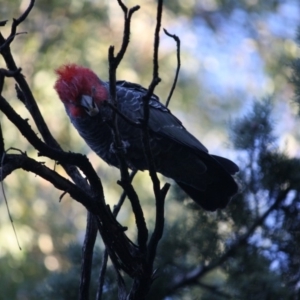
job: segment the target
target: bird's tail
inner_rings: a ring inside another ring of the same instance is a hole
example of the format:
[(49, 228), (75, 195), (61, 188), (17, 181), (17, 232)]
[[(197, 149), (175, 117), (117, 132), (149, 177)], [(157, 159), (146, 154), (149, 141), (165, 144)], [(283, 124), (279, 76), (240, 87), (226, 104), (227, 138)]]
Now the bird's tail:
[(214, 211), (217, 209), (221, 209), (226, 207), (232, 197), (236, 194), (238, 190), (238, 186), (234, 179), (230, 176), (234, 174), (240, 169), (230, 160), (217, 156), (209, 156), (211, 157), (204, 162), (207, 167), (207, 174), (212, 180), (206, 185), (206, 189), (198, 189), (192, 186), (177, 181), (177, 183), (181, 189), (185, 191), (192, 199), (206, 210), (210, 211)]

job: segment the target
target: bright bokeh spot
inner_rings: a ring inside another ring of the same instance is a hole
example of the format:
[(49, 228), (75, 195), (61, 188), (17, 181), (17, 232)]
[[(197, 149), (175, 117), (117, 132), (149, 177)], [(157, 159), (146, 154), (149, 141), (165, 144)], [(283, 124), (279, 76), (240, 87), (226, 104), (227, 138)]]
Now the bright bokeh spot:
[(58, 260), (55, 256), (51, 255), (49, 255), (45, 257), (44, 262), (45, 267), (50, 271), (57, 271), (60, 267), (59, 261)]
[(38, 245), (40, 249), (44, 254), (48, 254), (52, 252), (53, 250), (53, 244), (51, 236), (47, 234), (41, 234), (38, 239)]

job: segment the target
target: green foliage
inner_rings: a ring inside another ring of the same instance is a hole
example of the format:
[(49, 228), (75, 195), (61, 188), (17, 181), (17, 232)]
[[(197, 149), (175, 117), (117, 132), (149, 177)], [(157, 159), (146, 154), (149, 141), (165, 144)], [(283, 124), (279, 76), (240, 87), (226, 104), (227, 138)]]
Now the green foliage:
[(293, 293), (286, 287), (280, 275), (275, 272), (271, 272), (269, 266), (271, 262), (260, 253), (258, 248), (249, 246), (247, 249), (241, 251), (236, 257), (236, 259), (228, 264), (228, 286), (227, 288), (236, 299), (254, 300), (255, 299), (287, 299), (292, 296)]
[(263, 172), (262, 184), (266, 189), (270, 190), (279, 189), (283, 187), (288, 187), (293, 190), (299, 191), (300, 173), (299, 174), (300, 166), (300, 159), (296, 158), (291, 158), (286, 155), (282, 153), (274, 152), (267, 152), (261, 154), (259, 163)]
[(270, 99), (259, 102), (255, 102), (252, 111), (247, 113), (246, 117), (236, 120), (232, 125), (232, 135), (231, 139), (233, 144), (236, 149), (241, 150), (251, 151), (256, 148), (266, 147), (274, 141), (272, 130), (272, 126), (271, 113), (272, 105)]

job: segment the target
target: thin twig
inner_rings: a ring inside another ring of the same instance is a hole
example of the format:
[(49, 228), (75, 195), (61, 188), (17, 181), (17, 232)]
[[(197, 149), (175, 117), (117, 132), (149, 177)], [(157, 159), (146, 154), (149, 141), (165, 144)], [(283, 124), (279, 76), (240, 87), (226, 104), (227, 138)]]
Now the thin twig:
[(117, 276), (118, 280), (118, 299), (120, 300), (124, 300), (131, 299), (127, 297), (127, 295), (125, 283), (119, 271), (119, 270), (116, 269)]
[(4, 21), (0, 21), (0, 26), (5, 26), (8, 21), (9, 20), (2, 20)]
[[(154, 40), (153, 68), (153, 78), (146, 95), (143, 99), (144, 109), (144, 116), (143, 125), (145, 126), (143, 132), (143, 142), (148, 164), (149, 169), (149, 173), (153, 184), (153, 188), (155, 196), (156, 204), (156, 215), (154, 231), (149, 242), (148, 247), (147, 259), (148, 267), (152, 269), (158, 243), (161, 238), (163, 233), (164, 223), (164, 202), (165, 198), (160, 188), (160, 183), (156, 173), (155, 165), (151, 149), (149, 135), (147, 127), (149, 116), (149, 101), (153, 93), (154, 89), (160, 80), (159, 75), (158, 53), (159, 47), (159, 34), (161, 25), (163, 2), (163, 0), (158, 0), (157, 11), (156, 26)], [(165, 185), (163, 189), (167, 191), (169, 186)]]
[(159, 0), (158, 2), (157, 9), (157, 15), (155, 32), (154, 45), (153, 65), (153, 79), (158, 78), (159, 78), (159, 66), (158, 59), (159, 43), (160, 39), (159, 36), (161, 25), (162, 14), (163, 8), (163, 0)]
[(0, 72), (3, 76), (8, 77), (13, 77), (19, 73), (21, 73), (22, 69), (20, 68), (17, 69), (12, 71), (13, 70), (9, 70), (1, 68), (0, 67)]
[(26, 34), (28, 33), (26, 32), (19, 32), (21, 33), (16, 33), (13, 35), (12, 36), (10, 35), (6, 40), (0, 47), (0, 53), (1, 53), (7, 50), (8, 47), (17, 35)]
[[(145, 253), (148, 236), (148, 232), (145, 221), (143, 212), (137, 195), (130, 182), (128, 168), (125, 157), (125, 155), (118, 126), (118, 114), (113, 110), (112, 123), (112, 132), (119, 162), (119, 166), (121, 175), (121, 181), (118, 182), (126, 192), (131, 203), (134, 215), (135, 215), (136, 223), (138, 231), (137, 241), (141, 251)], [(109, 63), (109, 86), (111, 99), (110, 100), (112, 104), (118, 109), (118, 103), (116, 97), (116, 70), (125, 53), (129, 43), (130, 31), (130, 24), (133, 13), (139, 9), (139, 5), (130, 9), (127, 15), (127, 9), (121, 0), (118, 1), (124, 13), (124, 29), (122, 45), (120, 50), (116, 56), (114, 56), (114, 48), (112, 45), (109, 49), (108, 55)]]
[(166, 29), (163, 29), (166, 35), (173, 38), (176, 42), (177, 54), (177, 66), (174, 80), (169, 94), (166, 101), (166, 107), (168, 107), (177, 83), (179, 73), (181, 64), (180, 55), (180, 41), (179, 37), (174, 34), (175, 35), (170, 34)]
[(121, 61), (122, 60), (127, 48), (128, 44), (129, 44), (130, 32), (131, 18), (134, 12), (135, 12), (140, 9), (140, 6), (135, 6), (130, 9), (128, 15), (127, 12), (127, 7), (121, 2), (123, 1), (118, 0), (119, 5), (120, 5), (124, 12), (124, 27), (123, 38), (121, 48), (119, 52), (116, 56), (114, 62), (114, 67), (116, 70), (118, 66)]
[(16, 70), (12, 71), (6, 69), (0, 68), (0, 94), (1, 94), (3, 89), (5, 77), (14, 77), (16, 74), (21, 72), (21, 68), (20, 68)]
[(14, 39), (15, 35), (16, 37), (16, 32), (17, 28), (27, 17), (34, 6), (35, 2), (35, 0), (31, 0), (27, 8), (21, 16), (17, 19), (13, 19), (13, 22), (11, 28), (11, 32), (8, 38), (7, 37), (7, 41), (9, 41), (6, 46), (8, 47)]
[(103, 288), (105, 279), (106, 269), (107, 269), (108, 253), (106, 249), (105, 249), (102, 256), (102, 261), (100, 269), (98, 284), (98, 287), (96, 296), (96, 300), (101, 300), (102, 298), (103, 292)]
[(154, 37), (154, 42), (153, 65), (153, 77), (146, 94), (143, 97), (143, 118), (142, 122), (143, 128), (143, 140), (144, 150), (146, 155), (149, 171), (149, 173), (153, 183), (153, 187), (157, 203), (159, 202), (160, 194), (160, 184), (156, 172), (155, 164), (154, 162), (150, 144), (148, 129), (148, 124), (150, 113), (149, 106), (149, 102), (153, 94), (155, 88), (160, 81), (159, 74), (158, 54), (159, 46), (159, 35), (161, 24), (163, 0), (158, 0), (157, 12), (156, 25)]
[[(117, 204), (116, 206), (115, 204), (113, 211), (113, 215), (116, 217), (118, 214), (125, 200), (127, 195), (126, 191), (123, 191), (123, 192)], [(135, 171), (132, 171), (129, 178), (130, 180), (131, 183), (133, 179), (136, 174), (137, 174), (137, 170), (133, 170)]]
[[(4, 182), (2, 178), (3, 178), (3, 171), (4, 161), (6, 154), (7, 153), (3, 151), (2, 153), (0, 169), (1, 169), (1, 185), (2, 193), (5, 203), (7, 210), (8, 215), (12, 226), (13, 230), (17, 243), (19, 250), (23, 250), (22, 249), (20, 245), (16, 230), (14, 224), (14, 223), (9, 207), (8, 202), (5, 191), (4, 186)], [(3, 142), (2, 130), (1, 128), (1, 139)], [(4, 142), (3, 145), (4, 147)]]

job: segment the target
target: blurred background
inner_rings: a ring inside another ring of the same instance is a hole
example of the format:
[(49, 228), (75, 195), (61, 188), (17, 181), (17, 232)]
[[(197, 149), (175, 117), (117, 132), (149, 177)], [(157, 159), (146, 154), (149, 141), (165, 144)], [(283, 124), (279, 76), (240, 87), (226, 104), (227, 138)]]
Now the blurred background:
[[(299, 157), (299, 121), (296, 117), (297, 109), (293, 101), (293, 87), (290, 82), (292, 61), (300, 55), (295, 39), (300, 19), (300, 6), (297, 0), (271, 0), (267, 1), (247, 0), (174, 0), (165, 2), (162, 27), (181, 39), (181, 69), (177, 86), (169, 107), (191, 133), (201, 140), (212, 153), (222, 155), (242, 164), (244, 154), (232, 148), (227, 127), (237, 118), (247, 114), (255, 100), (272, 97), (274, 133), (278, 136), (276, 146), (292, 157)], [(87, 154), (103, 182), (107, 202), (113, 206), (118, 200), (121, 190), (116, 182), (119, 178), (118, 170), (108, 166), (89, 149), (72, 126), (53, 88), (56, 78), (54, 71), (60, 65), (73, 62), (91, 68), (105, 81), (108, 77), (108, 47), (113, 44), (117, 52), (122, 41), (123, 23), (123, 13), (116, 1), (102, 0), (38, 0), (26, 21), (17, 30), (24, 33), (17, 36), (11, 46), (12, 53), (30, 86), (49, 128), (64, 150)], [(59, 281), (65, 286), (73, 286), (74, 296), (67, 294), (69, 299), (77, 299), (78, 274), (81, 250), (86, 222), (86, 210), (67, 195), (59, 202), (60, 192), (33, 174), (18, 170), (5, 179), (3, 186), (22, 250), (19, 250), (8, 215), (2, 192), (0, 192), (0, 255), (1, 299), (68, 299), (62, 295), (53, 293)], [(189, 244), (180, 243), (185, 236), (202, 235), (194, 238), (203, 239), (207, 233), (205, 225), (226, 238), (232, 228), (229, 220), (215, 222), (218, 216), (197, 211), (197, 215), (188, 208), (191, 203), (173, 187), (167, 198), (166, 209), (166, 230), (159, 260), (162, 265), (170, 258), (164, 249), (174, 249), (173, 258), (189, 266), (209, 261), (221, 253), (223, 248), (219, 240), (212, 240), (206, 245), (197, 242)], [(125, 56), (117, 72), (117, 79), (135, 82), (147, 87), (152, 78), (153, 35), (156, 17), (156, 1), (151, 0), (139, 1), (123, 1), (129, 7), (139, 4), (142, 8), (133, 15), (131, 26), (131, 40)], [(159, 54), (161, 84), (154, 90), (164, 104), (173, 82), (176, 68), (176, 43), (162, 32)], [(49, 167), (54, 168), (54, 162), (42, 157), (37, 157), (37, 153), (2, 114), (0, 116), (7, 150), (11, 147), (20, 149), (39, 161), (45, 161)], [(139, 194), (150, 230), (153, 224), (154, 206), (150, 181), (147, 174), (139, 173), (134, 180), (134, 185)], [(17, 18), (28, 6), (29, 0), (17, 1), (2, 1), (0, 8), (0, 20), (9, 20), (8, 24), (0, 30), (5, 37), (9, 35), (12, 18)], [(13, 80), (6, 79), (3, 95), (23, 118), (29, 118), (31, 127), (36, 128), (28, 113), (16, 96)], [(135, 238), (135, 222), (129, 206), (126, 202), (118, 218), (124, 226), (129, 226), (128, 236)], [(167, 299), (206, 299), (202, 289), (185, 291)], [(229, 275), (220, 270), (206, 278), (207, 282), (225, 283)], [(96, 253), (96, 263), (100, 263), (103, 246), (99, 238)], [(108, 278), (107, 292), (114, 286), (113, 279)], [(207, 293), (207, 299), (220, 299)], [(56, 166), (57, 170), (66, 177), (60, 167)], [(5, 67), (4, 61), (0, 59), (0, 67)], [(261, 257), (264, 262), (269, 258)]]

